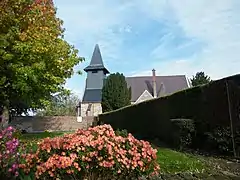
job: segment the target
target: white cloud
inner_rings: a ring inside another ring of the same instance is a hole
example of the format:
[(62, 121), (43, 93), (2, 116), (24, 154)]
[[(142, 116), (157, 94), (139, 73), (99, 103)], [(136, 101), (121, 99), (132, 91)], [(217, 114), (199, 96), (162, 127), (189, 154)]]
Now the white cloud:
[(122, 33), (126, 32), (128, 33), (132, 32), (132, 27), (129, 25), (125, 25), (127, 26), (121, 27), (119, 28), (119, 32), (124, 32)]
[[(203, 70), (213, 78), (218, 78), (234, 74), (239, 73), (240, 69), (239, 51), (240, 47), (240, 38), (239, 34), (240, 30), (240, 4), (238, 0), (211, 0), (213, 1), (205, 0), (178, 0), (160, 1), (162, 2), (151, 0), (145, 2), (141, 1), (142, 3), (141, 8), (146, 7), (145, 13), (159, 21), (166, 20), (166, 14), (159, 12), (165, 12), (165, 8), (172, 11), (166, 13), (170, 16), (169, 20), (173, 26), (177, 25), (183, 30), (186, 36), (197, 39), (205, 43), (205, 46), (199, 52), (182, 64), (174, 63), (174, 59), (165, 64), (161, 62), (157, 63), (160, 72), (168, 72), (186, 74), (194, 74), (193, 70), (195, 71), (199, 71)], [(170, 48), (167, 52), (162, 43), (152, 52), (156, 57), (158, 52), (161, 57), (163, 53), (171, 53)], [(144, 5), (148, 3), (148, 7)]]
[[(62, 0), (55, 0), (55, 3), (58, 8), (58, 16), (64, 20), (64, 27), (68, 28), (65, 34), (67, 40), (73, 44), (80, 44), (79, 46), (80, 54), (83, 54), (89, 56), (95, 44), (99, 43), (101, 50), (103, 55), (107, 60), (118, 56), (120, 47), (122, 43), (122, 40), (119, 34), (113, 32), (112, 28), (115, 26), (119, 26), (126, 31), (130, 31), (130, 28), (124, 24), (126, 19), (125, 12), (127, 10), (128, 4), (126, 3), (114, 4), (107, 0), (93, 0), (89, 1), (83, 0), (80, 1), (76, 0), (72, 0), (71, 2)], [(92, 47), (91, 49), (88, 47)]]
[[(65, 87), (70, 89), (81, 98), (82, 98), (84, 90), (86, 74), (82, 69), (89, 63), (95, 44), (98, 43), (100, 47), (105, 64), (108, 64), (108, 60), (114, 60), (119, 56), (122, 43), (122, 38), (119, 33), (127, 32), (131, 32), (131, 27), (125, 23), (126, 15), (125, 11), (128, 10), (128, 3), (122, 3), (118, 5), (115, 5), (111, 2), (107, 0), (93, 0), (89, 1), (85, 0), (73, 0), (69, 1), (61, 0), (55, 0), (55, 4), (57, 7), (57, 15), (64, 21), (64, 25), (63, 25), (66, 29), (65, 34), (65, 38), (69, 43), (74, 44), (79, 51), (79, 55), (85, 57), (86, 61), (74, 68), (82, 71), (83, 75), (79, 76), (75, 75), (70, 79), (67, 80)], [(118, 28), (120, 30), (117, 33), (113, 31), (114, 27)]]
[[(125, 73), (128, 75), (151, 75), (151, 69), (155, 68), (158, 75), (185, 74), (190, 77), (198, 71), (204, 71), (214, 79), (234, 74), (239, 73), (240, 69), (240, 38), (239, 34), (240, 30), (240, 0), (141, 0), (123, 1), (97, 0), (73, 0), (69, 1), (61, 0), (55, 0), (58, 10), (58, 16), (65, 21), (63, 26), (67, 28), (66, 35), (66, 39), (71, 43), (76, 45), (80, 52), (80, 56), (85, 56), (87, 61), (79, 67), (82, 67), (89, 63), (95, 43), (99, 43), (104, 61), (108, 65), (113, 62), (117, 66), (124, 66), (125, 61), (123, 59), (119, 60), (118, 57), (124, 57), (124, 38), (123, 34), (130, 33), (136, 34), (137, 29), (133, 27), (135, 22), (141, 23), (143, 18), (156, 21), (167, 26), (168, 32), (161, 38), (155, 40), (159, 44), (153, 49), (151, 54), (145, 55), (149, 60), (147, 63), (142, 65), (142, 69), (139, 69), (134, 72)], [(82, 92), (84, 89), (86, 75), (76, 78), (66, 85), (77, 92), (82, 98)], [(188, 40), (172, 49), (168, 42), (176, 42), (176, 37), (184, 34)], [(182, 57), (169, 56), (177, 52), (186, 51), (188, 49), (191, 55), (186, 58)], [(197, 43), (204, 43), (201, 47), (196, 46)], [(131, 51), (136, 51), (133, 46)], [(195, 51), (191, 52), (194, 46)], [(149, 32), (148, 36), (151, 36), (151, 32)], [(74, 85), (77, 81), (79, 85)], [(120, 62), (117, 63), (116, 59)]]
[[(152, 70), (153, 68), (156, 69), (156, 75), (162, 76), (171, 75), (182, 75), (184, 71), (188, 77), (191, 77), (198, 69), (197, 67), (193, 68), (194, 66), (193, 62), (183, 59), (179, 59), (177, 60), (173, 60), (169, 62), (164, 62), (153, 64), (153, 65), (152, 69), (146, 70), (144, 70), (140, 72), (133, 72), (128, 75), (131, 76), (151, 76), (152, 74)], [(170, 67), (172, 68), (169, 68)]]

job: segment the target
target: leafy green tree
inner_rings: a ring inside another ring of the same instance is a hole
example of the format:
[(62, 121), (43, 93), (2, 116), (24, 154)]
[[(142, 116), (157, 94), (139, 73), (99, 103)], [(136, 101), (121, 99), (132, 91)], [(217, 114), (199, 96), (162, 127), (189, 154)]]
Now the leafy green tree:
[(79, 103), (79, 97), (72, 93), (68, 93), (62, 92), (64, 93), (60, 93), (52, 97), (52, 99), (48, 104), (43, 110), (38, 110), (36, 115), (39, 116), (76, 116), (76, 107)]
[(120, 108), (131, 104), (131, 89), (127, 87), (127, 83), (123, 74), (117, 73), (113, 73), (115, 74), (111, 74), (106, 78), (102, 91), (102, 108), (103, 112), (106, 112), (118, 109)]
[(195, 76), (193, 76), (193, 79), (192, 77), (191, 82), (192, 86), (196, 86), (206, 84), (210, 82), (211, 82), (211, 80), (209, 76), (205, 75), (205, 73), (203, 72), (197, 72)]
[(83, 60), (77, 56), (78, 51), (72, 46), (67, 43), (63, 38), (64, 29), (62, 28), (63, 21), (56, 17), (56, 10), (52, 1), (53, 0), (1, 0), (0, 3), (0, 106), (5, 106), (9, 110), (10, 114), (20, 114), (30, 109), (36, 109), (44, 107), (47, 102), (51, 100), (53, 93), (65, 91), (63, 86), (67, 78), (70, 78), (74, 72), (73, 67)]

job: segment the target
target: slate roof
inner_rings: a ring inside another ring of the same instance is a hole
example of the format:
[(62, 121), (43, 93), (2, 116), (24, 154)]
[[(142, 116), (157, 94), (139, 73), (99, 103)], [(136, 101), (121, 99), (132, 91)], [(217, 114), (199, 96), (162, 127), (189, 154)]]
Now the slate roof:
[(85, 89), (85, 90), (82, 101), (84, 103), (96, 103), (101, 102), (102, 96), (102, 90), (100, 89)]
[(91, 60), (90, 65), (85, 68), (84, 71), (86, 72), (96, 70), (103, 70), (105, 73), (106, 74), (110, 73), (109, 72), (105, 67), (103, 63), (103, 62), (99, 46), (100, 45), (96, 44), (94, 50)]
[[(187, 81), (186, 76), (184, 75), (178, 75), (176, 76), (156, 76), (156, 83), (157, 93), (158, 97), (165, 95), (171, 94), (189, 87)], [(135, 77), (126, 77), (126, 82), (127, 80), (128, 87), (131, 87), (132, 95), (131, 101), (134, 102), (140, 97), (142, 93), (146, 90), (153, 95), (152, 78), (152, 76), (143, 76), (137, 77), (139, 76)], [(101, 102), (102, 90), (100, 89), (86, 89), (84, 93), (83, 99), (82, 102), (84, 103), (88, 102), (89, 103), (97, 103)]]
[[(178, 75), (174, 76), (156, 76), (156, 85), (157, 93), (158, 97), (165, 95), (171, 94), (184, 89), (188, 88), (188, 85), (187, 80), (185, 75)], [(148, 90), (153, 96), (152, 76), (140, 76), (136, 77), (126, 77), (126, 82), (127, 80), (128, 87), (131, 87), (132, 95), (131, 101), (134, 102), (138, 99), (145, 90)]]

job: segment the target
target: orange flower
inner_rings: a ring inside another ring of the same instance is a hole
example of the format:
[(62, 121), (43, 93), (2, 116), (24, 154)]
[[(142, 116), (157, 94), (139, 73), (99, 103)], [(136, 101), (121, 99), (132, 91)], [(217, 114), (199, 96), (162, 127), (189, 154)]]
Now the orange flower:
[[(103, 125), (87, 129), (88, 130), (78, 130), (74, 133), (65, 135), (63, 137), (51, 138), (53, 139), (47, 138), (41, 141), (36, 154), (26, 155), (26, 165), (20, 165), (20, 167), (26, 171), (34, 169), (32, 167), (37, 166), (36, 174), (36, 178), (40, 178), (47, 171), (50, 176), (53, 174), (56, 176), (61, 174), (56, 174), (62, 169), (66, 169), (69, 174), (74, 173), (73, 169), (77, 170), (78, 172), (85, 171), (85, 167), (87, 168), (100, 166), (102, 168), (109, 170), (118, 169), (120, 173), (125, 172), (132, 173), (136, 171), (149, 172), (157, 171), (159, 168), (155, 162), (157, 150), (153, 149), (149, 143), (145, 141), (140, 141), (136, 139), (130, 134), (125, 138), (120, 136), (116, 136), (110, 125)], [(147, 171), (149, 167), (153, 168), (149, 171)], [(56, 155), (52, 153), (56, 151)], [(42, 156), (44, 153), (44, 159)]]

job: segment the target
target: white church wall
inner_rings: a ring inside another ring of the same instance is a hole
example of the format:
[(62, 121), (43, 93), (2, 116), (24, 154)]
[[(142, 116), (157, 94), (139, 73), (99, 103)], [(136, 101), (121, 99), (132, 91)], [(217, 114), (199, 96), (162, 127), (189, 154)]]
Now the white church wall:
[[(102, 110), (101, 103), (86, 103), (82, 103), (81, 106), (81, 115), (82, 117), (89, 116), (96, 116), (102, 113)], [(87, 114), (87, 111), (89, 107), (90, 104), (91, 104), (91, 108), (88, 110), (90, 110)]]

